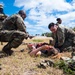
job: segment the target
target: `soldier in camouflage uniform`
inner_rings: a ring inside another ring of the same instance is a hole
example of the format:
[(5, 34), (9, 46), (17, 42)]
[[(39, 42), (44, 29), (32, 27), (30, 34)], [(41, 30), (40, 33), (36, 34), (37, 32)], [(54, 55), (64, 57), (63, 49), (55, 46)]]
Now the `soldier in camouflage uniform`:
[(62, 27), (60, 27), (53, 23), (50, 23), (48, 27), (51, 31), (52, 32), (52, 36), (54, 40), (54, 47), (59, 49), (61, 53), (63, 51), (68, 51), (69, 49), (72, 50), (73, 50), (73, 49), (75, 46), (75, 31), (73, 31), (73, 30)]
[(3, 25), (2, 26), (2, 21), (7, 17), (4, 12), (3, 10), (3, 6), (4, 5), (0, 4), (0, 29), (1, 29)]
[(56, 21), (57, 21), (56, 25), (60, 26), (62, 22), (61, 18), (57, 18)]
[(25, 40), (28, 36), (27, 32), (26, 31), (26, 27), (23, 20), (26, 18), (26, 13), (22, 10), (21, 10), (17, 13), (19, 14), (15, 14), (6, 18), (3, 22), (3, 27), (1, 31), (0, 32), (0, 41), (3, 42), (9, 42), (3, 47), (2, 51), (6, 53), (8, 55), (10, 55), (14, 52), (10, 49), (12, 48), (16, 48), (21, 44), (25, 37)]

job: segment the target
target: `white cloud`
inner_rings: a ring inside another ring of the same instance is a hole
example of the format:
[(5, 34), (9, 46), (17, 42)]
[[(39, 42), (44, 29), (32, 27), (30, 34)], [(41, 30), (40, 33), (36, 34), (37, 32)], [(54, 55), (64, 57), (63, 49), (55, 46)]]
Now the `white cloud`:
[[(25, 10), (32, 9), (32, 8), (35, 9), (36, 7), (40, 10), (43, 11), (41, 10), (45, 11), (56, 10), (60, 11), (64, 11), (65, 10), (66, 11), (71, 10), (72, 6), (64, 0), (58, 0), (60, 1), (54, 0), (15, 0), (15, 4), (14, 5), (19, 7), (24, 6)], [(50, 7), (50, 8), (49, 9), (49, 7)]]
[(66, 13), (68, 14), (58, 15), (58, 18), (60, 16), (62, 18), (63, 24), (69, 27), (75, 27), (75, 11), (71, 12)]
[(1, 2), (0, 3), (1, 4), (4, 6), (4, 4), (5, 3)]
[[(56, 18), (58, 17), (62, 18), (63, 22), (63, 24), (67, 26), (68, 24), (69, 27), (73, 26), (74, 28), (75, 22), (72, 21), (75, 20), (75, 14), (74, 16), (75, 12), (74, 9), (75, 11), (75, 0), (74, 0), (70, 3), (66, 2), (66, 0), (58, 0), (60, 1), (56, 0), (15, 0), (15, 1), (14, 5), (18, 7), (23, 7), (24, 10), (29, 12), (27, 16), (27, 20), (25, 22), (28, 30), (32, 35), (33, 31), (37, 31), (35, 32), (37, 33), (34, 32), (34, 34), (44, 32), (45, 31), (49, 31), (47, 27), (50, 22), (56, 22)], [(39, 28), (41, 31), (42, 32), (39, 32)], [(65, 12), (67, 13), (64, 13)]]

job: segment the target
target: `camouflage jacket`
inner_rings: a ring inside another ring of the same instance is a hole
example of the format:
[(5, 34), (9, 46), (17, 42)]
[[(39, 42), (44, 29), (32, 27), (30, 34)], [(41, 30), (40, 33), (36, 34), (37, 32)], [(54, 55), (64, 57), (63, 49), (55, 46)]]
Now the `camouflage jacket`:
[(19, 14), (15, 14), (11, 16), (6, 18), (3, 22), (3, 26), (4, 24), (3, 29), (6, 30), (17, 30), (22, 31), (26, 33), (26, 27), (22, 18)]
[(54, 44), (57, 48), (58, 47), (62, 46), (65, 42), (66, 41), (68, 41), (70, 44), (70, 42), (74, 42), (75, 44), (75, 32), (73, 30), (62, 27), (58, 27), (57, 32), (56, 33), (52, 33), (52, 36), (54, 40)]
[(60, 25), (57, 21), (56, 25), (58, 26), (61, 25), (61, 23)]

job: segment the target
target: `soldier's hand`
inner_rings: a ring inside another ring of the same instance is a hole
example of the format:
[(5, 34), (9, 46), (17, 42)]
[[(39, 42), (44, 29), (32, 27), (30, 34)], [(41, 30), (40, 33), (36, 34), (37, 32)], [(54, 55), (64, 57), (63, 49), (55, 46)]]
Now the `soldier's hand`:
[(29, 36), (30, 40), (31, 39), (35, 36)]
[(27, 39), (29, 38), (25, 36), (26, 41)]

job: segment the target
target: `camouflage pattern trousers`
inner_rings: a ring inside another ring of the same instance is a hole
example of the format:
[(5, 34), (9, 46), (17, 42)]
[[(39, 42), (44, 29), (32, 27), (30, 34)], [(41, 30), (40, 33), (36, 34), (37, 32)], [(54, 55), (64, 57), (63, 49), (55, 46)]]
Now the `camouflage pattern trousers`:
[(20, 31), (13, 30), (11, 31), (5, 30), (1, 30), (0, 33), (0, 41), (3, 42), (8, 42), (9, 46), (12, 48), (16, 48), (21, 44), (25, 37), (25, 33)]
[(59, 48), (61, 52), (64, 51), (70, 51), (75, 50), (75, 36), (73, 36), (73, 37), (69, 39), (67, 37), (67, 40), (65, 40), (64, 44), (60, 47)]

